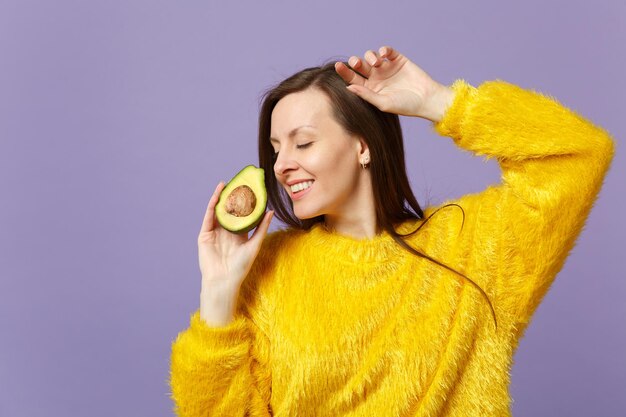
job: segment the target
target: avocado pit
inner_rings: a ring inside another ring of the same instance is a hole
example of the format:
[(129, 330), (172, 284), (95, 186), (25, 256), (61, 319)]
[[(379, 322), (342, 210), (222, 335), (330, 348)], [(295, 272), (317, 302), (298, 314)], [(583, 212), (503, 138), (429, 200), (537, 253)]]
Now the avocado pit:
[(241, 185), (234, 189), (227, 198), (225, 206), (225, 211), (230, 214), (237, 217), (244, 217), (249, 215), (253, 212), (257, 202), (255, 194), (249, 186), (245, 185)]

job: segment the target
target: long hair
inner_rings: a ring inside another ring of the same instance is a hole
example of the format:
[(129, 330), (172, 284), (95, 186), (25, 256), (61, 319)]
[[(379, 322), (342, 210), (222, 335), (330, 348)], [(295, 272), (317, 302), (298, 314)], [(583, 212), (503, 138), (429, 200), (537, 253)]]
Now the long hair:
[[(398, 233), (394, 226), (408, 220), (423, 219), (424, 214), (411, 189), (406, 171), (403, 135), (398, 115), (384, 112), (346, 89), (347, 84), (335, 71), (334, 62), (329, 62), (319, 67), (310, 67), (296, 73), (264, 92), (259, 117), (259, 134), (258, 139), (259, 165), (267, 173), (273, 172), (275, 160), (274, 152), (269, 139), (271, 134), (271, 115), (278, 101), (289, 94), (313, 88), (325, 93), (330, 99), (332, 115), (348, 134), (362, 137), (369, 147), (370, 155), (370, 166), (375, 206), (377, 229), (387, 231), (397, 243), (412, 254), (429, 260), (461, 276), (478, 289), (488, 302), (497, 328), (497, 321), (494, 308), (485, 291), (470, 278), (408, 245), (403, 238), (410, 236), (419, 231), (433, 215), (445, 207), (454, 206), (460, 208), (463, 214), (462, 230), (465, 219), (463, 208), (456, 204), (448, 204), (439, 208), (413, 231), (405, 234)], [(300, 219), (295, 216), (292, 202), (284, 188), (279, 185), (274, 175), (265, 175), (265, 184), (268, 195), (268, 204), (280, 221), (294, 228), (308, 230), (315, 224), (324, 221), (323, 215), (308, 219)]]

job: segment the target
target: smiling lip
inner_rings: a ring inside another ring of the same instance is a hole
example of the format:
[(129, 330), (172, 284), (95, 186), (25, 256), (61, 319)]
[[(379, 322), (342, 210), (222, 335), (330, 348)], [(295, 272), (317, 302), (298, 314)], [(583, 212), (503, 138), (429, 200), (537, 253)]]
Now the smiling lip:
[(287, 182), (286, 184), (289, 186), (291, 186), (298, 183), (303, 182), (312, 181), (314, 180), (308, 179), (298, 179), (300, 180), (295, 180)]
[(295, 201), (301, 199), (304, 195), (308, 193), (314, 185), (314, 182), (310, 187), (304, 190), (297, 193), (293, 193), (290, 188), (289, 191), (289, 193), (292, 200)]

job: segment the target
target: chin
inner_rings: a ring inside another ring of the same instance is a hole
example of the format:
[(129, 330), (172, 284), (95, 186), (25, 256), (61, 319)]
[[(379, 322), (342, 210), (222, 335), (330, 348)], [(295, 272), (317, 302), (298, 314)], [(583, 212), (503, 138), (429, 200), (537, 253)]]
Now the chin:
[(294, 212), (294, 215), (300, 220), (305, 220), (310, 219), (316, 216), (312, 215), (301, 215), (300, 213)]
[(294, 214), (299, 220), (303, 220), (312, 219), (316, 217), (321, 215), (321, 213), (315, 212), (302, 211), (298, 210), (294, 210)]

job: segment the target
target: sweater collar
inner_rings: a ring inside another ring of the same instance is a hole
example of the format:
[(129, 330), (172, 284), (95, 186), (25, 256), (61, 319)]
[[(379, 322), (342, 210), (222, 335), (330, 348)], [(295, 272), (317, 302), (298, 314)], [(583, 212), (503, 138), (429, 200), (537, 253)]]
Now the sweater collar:
[[(408, 251), (397, 243), (391, 235), (387, 231), (383, 231), (379, 234), (371, 238), (357, 238), (339, 233), (339, 232), (325, 228), (322, 223), (316, 223), (311, 228), (307, 234), (307, 244), (311, 246), (320, 249), (322, 252), (343, 263), (358, 264), (392, 262), (402, 259), (406, 256), (412, 256)], [(421, 220), (411, 220), (405, 222), (395, 229), (400, 233), (406, 233), (415, 229)]]

